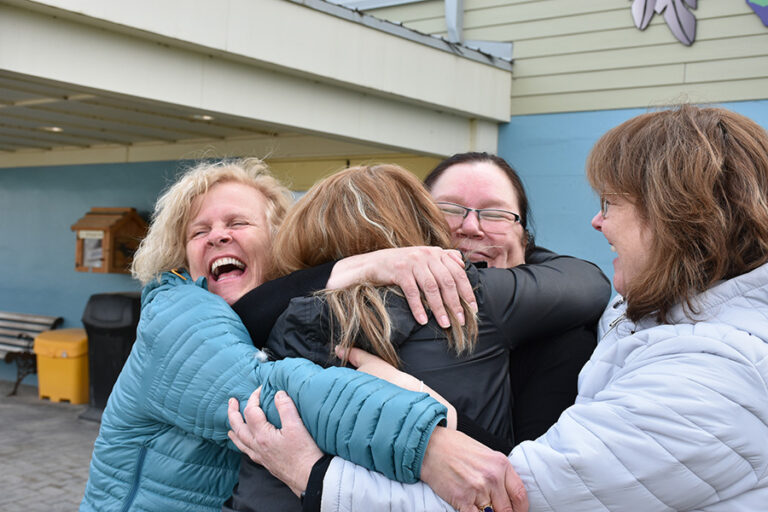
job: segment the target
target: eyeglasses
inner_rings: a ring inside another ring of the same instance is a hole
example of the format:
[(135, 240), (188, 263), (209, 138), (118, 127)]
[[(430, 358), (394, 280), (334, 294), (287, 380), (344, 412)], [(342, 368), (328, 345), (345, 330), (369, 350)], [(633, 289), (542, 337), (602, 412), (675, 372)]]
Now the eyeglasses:
[(471, 208), (448, 202), (437, 202), (438, 206), (445, 216), (450, 226), (454, 228), (461, 224), (466, 217), (473, 211), (477, 213), (479, 223), (482, 229), (489, 232), (502, 232), (511, 224), (520, 222), (520, 216), (516, 213), (501, 209), (482, 208), (480, 209)]
[(605, 196), (601, 196), (600, 201), (600, 208), (602, 217), (605, 218), (607, 217), (608, 211), (610, 204), (610, 203)]
[(606, 196), (613, 196), (618, 195), (625, 196), (629, 194), (625, 193), (603, 193), (600, 198), (600, 206), (601, 214), (604, 219), (607, 218), (609, 207), (611, 203)]

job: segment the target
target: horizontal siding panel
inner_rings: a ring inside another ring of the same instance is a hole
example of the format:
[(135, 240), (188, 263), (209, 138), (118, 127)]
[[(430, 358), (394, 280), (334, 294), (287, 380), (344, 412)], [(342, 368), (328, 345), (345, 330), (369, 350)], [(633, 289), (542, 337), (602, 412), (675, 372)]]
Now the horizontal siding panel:
[[(689, 83), (711, 81), (736, 80), (755, 78), (764, 78), (768, 77), (768, 55), (758, 57), (730, 59), (720, 61), (708, 62), (694, 63), (686, 65), (685, 80)], [(764, 44), (763, 53), (768, 54), (768, 49)], [(766, 90), (763, 95), (768, 95)]]
[[(466, 10), (464, 21), (465, 30), (481, 30), (485, 27), (495, 27), (506, 24), (510, 25), (547, 22), (574, 21), (583, 27), (578, 31), (593, 30), (599, 28), (589, 22), (590, 18), (603, 19), (603, 15), (611, 14), (615, 16), (607, 19), (620, 20), (616, 24), (604, 28), (619, 28), (628, 24), (634, 26), (629, 2), (623, 5), (615, 0), (597, 0), (589, 2), (579, 1), (565, 2), (561, 0), (543, 0), (533, 3), (521, 5), (506, 5), (502, 7), (474, 11)], [(698, 21), (728, 16), (752, 13), (751, 9), (744, 2), (730, 1), (709, 1), (706, 9), (702, 8), (693, 11)], [(663, 23), (663, 15), (656, 15), (652, 21)], [(704, 6), (705, 2), (698, 5)]]
[(500, 24), (479, 29), (469, 29), (465, 27), (464, 34), (467, 39), (485, 39), (497, 41), (512, 41), (528, 39), (595, 32), (633, 26), (629, 11), (616, 10), (612, 11), (572, 16), (567, 18), (559, 18), (516, 23)]
[[(651, 66), (665, 64), (698, 62), (745, 57), (754, 57), (768, 54), (768, 29), (759, 35), (695, 42), (692, 47), (686, 47), (675, 41), (664, 45), (582, 53), (570, 55), (558, 55), (550, 57), (540, 57), (527, 59), (517, 58), (513, 68), (513, 76), (517, 78), (552, 75), (582, 71), (599, 71), (608, 69)], [(764, 69), (768, 75), (768, 68)]]
[[(590, 1), (576, 0), (572, 1), (556, 0), (539, 0), (539, 1), (520, 4), (506, 4), (494, 8), (471, 10), (465, 4), (465, 13), (464, 24), (465, 28), (478, 28), (484, 26), (498, 25), (504, 23), (523, 23), (559, 19), (569, 19), (609, 12), (621, 12), (632, 21), (631, 3), (614, 0), (594, 0)], [(699, 8), (692, 11), (697, 19), (701, 20), (740, 14), (752, 13), (751, 9), (743, 2), (728, 0), (710, 0), (699, 3)], [(654, 19), (664, 17), (657, 14)]]
[[(676, 41), (661, 15), (656, 15), (645, 32), (634, 27), (630, 0), (465, 0), (464, 37), (469, 39), (514, 42), (514, 58), (511, 111), (513, 115), (522, 114), (640, 107), (682, 101), (681, 92), (689, 92), (691, 101), (736, 101), (766, 98), (768, 74), (768, 30), (743, 0), (709, 0), (700, 2), (697, 9), (692, 10), (697, 19), (696, 42), (689, 48)], [(372, 11), (377, 16), (397, 21), (422, 32), (445, 36), (444, 3), (439, 0), (429, 1)]]
[(511, 116), (519, 115), (629, 108), (650, 108), (688, 101), (696, 103), (713, 103), (765, 99), (768, 88), (768, 78), (745, 80), (732, 80), (683, 85), (610, 90), (605, 90), (512, 98)]
[(549, 76), (514, 79), (512, 86), (512, 97), (547, 94), (556, 94), (599, 89), (615, 89), (662, 85), (682, 84), (685, 79), (685, 66), (681, 64), (647, 67), (628, 69), (614, 69), (597, 72), (569, 73), (556, 76)]
[(543, 0), (465, 0), (464, 2), (465, 10), (472, 10), (516, 4), (537, 3)]
[(625, 7), (622, 3), (615, 0), (595, 0), (588, 2), (581, 1), (539, 0), (540, 1), (517, 4), (507, 4), (492, 8), (472, 10), (465, 8), (464, 26), (470, 28), (507, 23), (523, 23), (536, 21), (569, 18), (585, 15), (591, 15), (603, 12), (621, 11), (629, 13), (629, 2)]
[[(661, 19), (644, 31), (640, 31), (632, 25), (625, 28), (606, 31), (530, 39), (514, 38), (514, 59), (522, 59), (545, 56), (562, 55), (638, 47), (646, 47), (655, 45), (673, 43), (680, 45)], [(688, 51), (697, 51), (702, 43), (709, 40), (767, 34), (768, 30), (754, 14), (698, 21), (696, 40)]]

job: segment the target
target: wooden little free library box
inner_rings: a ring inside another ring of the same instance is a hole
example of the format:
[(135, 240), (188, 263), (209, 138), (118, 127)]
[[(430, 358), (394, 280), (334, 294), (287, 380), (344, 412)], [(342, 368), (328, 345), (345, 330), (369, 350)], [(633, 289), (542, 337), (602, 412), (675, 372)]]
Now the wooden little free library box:
[(70, 227), (76, 234), (75, 270), (83, 272), (116, 273), (128, 273), (133, 256), (142, 238), (147, 234), (147, 224), (138, 214), (134, 208), (118, 207), (94, 207)]

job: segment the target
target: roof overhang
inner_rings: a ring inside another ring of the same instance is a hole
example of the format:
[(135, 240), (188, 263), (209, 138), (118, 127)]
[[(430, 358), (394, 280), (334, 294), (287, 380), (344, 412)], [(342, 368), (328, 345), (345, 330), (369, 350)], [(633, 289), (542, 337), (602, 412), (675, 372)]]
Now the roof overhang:
[[(188, 158), (208, 146), (223, 154), (316, 155), (391, 151), (440, 156), (467, 150), (496, 150), (497, 124), (509, 119), (511, 88), (509, 68), (448, 51), (294, 2), (279, 0), (179, 0), (119, 2), (92, 0), (16, 0), (0, 2), (0, 167), (35, 165), (52, 161), (128, 161)], [(65, 125), (62, 133), (43, 132), (40, 127)]]

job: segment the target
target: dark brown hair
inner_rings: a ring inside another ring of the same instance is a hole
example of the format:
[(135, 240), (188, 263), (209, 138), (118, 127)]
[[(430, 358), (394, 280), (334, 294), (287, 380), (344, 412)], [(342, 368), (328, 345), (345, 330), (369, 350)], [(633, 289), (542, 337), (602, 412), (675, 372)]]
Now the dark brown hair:
[(588, 158), (586, 172), (591, 186), (599, 193), (626, 193), (650, 229), (653, 239), (648, 269), (625, 289), (628, 317), (634, 320), (654, 313), (659, 321), (666, 322), (670, 308), (682, 303), (691, 318), (698, 313), (693, 297), (719, 281), (737, 276), (754, 269), (768, 261), (768, 133), (751, 119), (721, 108), (704, 108), (684, 104), (676, 108), (640, 115), (607, 132), (595, 145)]
[(525, 255), (526, 261), (535, 248), (535, 241), (532, 226), (529, 230), (530, 207), (526, 192), (520, 177), (507, 161), (498, 156), (484, 152), (467, 152), (455, 154), (441, 162), (424, 178), (424, 185), (431, 190), (437, 181), (447, 169), (457, 164), (472, 163), (491, 163), (500, 169), (508, 178), (516, 193), (519, 205), (520, 224), (525, 232)]

